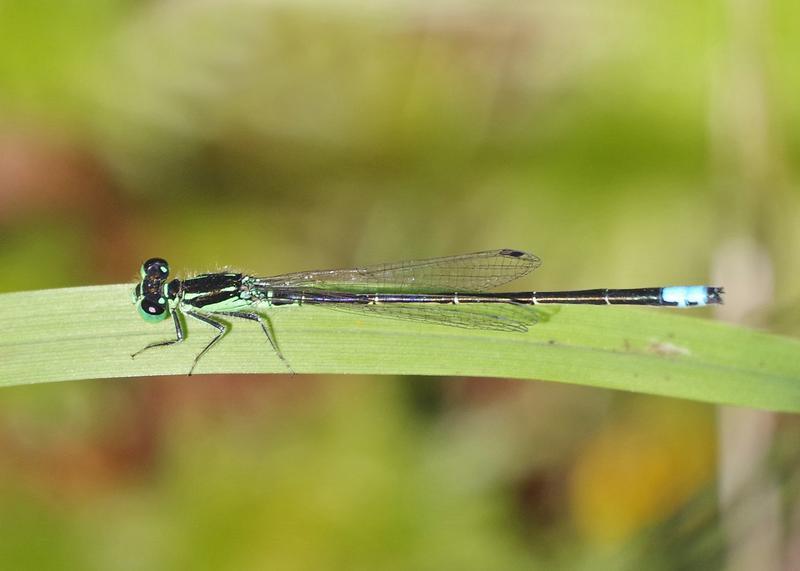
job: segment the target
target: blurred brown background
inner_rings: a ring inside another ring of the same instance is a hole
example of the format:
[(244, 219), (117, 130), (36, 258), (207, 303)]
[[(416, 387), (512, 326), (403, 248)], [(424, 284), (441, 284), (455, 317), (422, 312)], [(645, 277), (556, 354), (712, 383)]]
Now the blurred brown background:
[[(672, 2), (394, 2), (237, 0), (2, 0), (0, 9), (0, 292), (134, 281), (142, 259), (158, 255), (170, 260), (176, 274), (234, 266), (260, 275), (507, 247), (532, 250), (546, 260), (535, 281), (538, 290), (719, 282), (730, 294), (716, 317), (791, 335), (800, 332), (800, 223), (800, 34), (800, 4), (791, 0)], [(500, 380), (283, 376), (199, 377), (72, 383), (3, 389), (0, 402), (0, 565), (4, 569), (595, 569), (788, 569), (800, 567), (800, 516), (796, 476), (798, 421), (791, 417), (547, 383)]]

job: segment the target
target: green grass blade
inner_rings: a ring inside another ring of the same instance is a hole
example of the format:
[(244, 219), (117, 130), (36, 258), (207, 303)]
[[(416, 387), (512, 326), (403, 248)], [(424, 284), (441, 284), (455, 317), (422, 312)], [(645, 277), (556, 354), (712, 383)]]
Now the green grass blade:
[[(548, 380), (783, 411), (800, 412), (800, 340), (734, 327), (677, 311), (617, 307), (565, 306), (548, 321), (534, 326), (527, 334), (479, 331), (369, 317), (307, 306), (275, 309), (270, 312), (279, 345), (298, 373), (332, 373), (488, 376)], [(130, 284), (2, 294), (0, 308), (5, 333), (0, 340), (0, 386), (93, 378), (187, 374), (195, 354), (211, 339), (214, 330), (199, 323), (189, 322), (186, 342), (178, 346), (154, 349), (132, 360), (129, 355), (150, 342), (175, 336), (170, 319), (155, 325), (140, 320), (130, 298)], [(286, 371), (255, 323), (234, 321), (231, 333), (201, 360), (195, 373), (282, 373)]]

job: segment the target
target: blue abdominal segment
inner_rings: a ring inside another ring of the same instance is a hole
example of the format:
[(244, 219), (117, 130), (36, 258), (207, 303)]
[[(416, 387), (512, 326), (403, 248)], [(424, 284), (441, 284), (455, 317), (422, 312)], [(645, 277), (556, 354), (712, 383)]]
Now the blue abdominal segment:
[(662, 298), (665, 303), (670, 305), (674, 305), (678, 307), (703, 306), (707, 304), (709, 300), (709, 288), (705, 286), (675, 286), (673, 287), (666, 287), (662, 289)]

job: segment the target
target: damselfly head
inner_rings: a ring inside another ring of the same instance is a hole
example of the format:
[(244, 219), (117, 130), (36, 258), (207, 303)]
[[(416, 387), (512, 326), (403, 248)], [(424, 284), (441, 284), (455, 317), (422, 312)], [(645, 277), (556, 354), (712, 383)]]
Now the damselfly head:
[(169, 274), (169, 266), (165, 259), (157, 258), (150, 258), (143, 263), (140, 270), (141, 280), (135, 287), (133, 293), (133, 300), (141, 317), (147, 321), (152, 322), (161, 321), (169, 315), (168, 298), (167, 291), (169, 287), (164, 283)]

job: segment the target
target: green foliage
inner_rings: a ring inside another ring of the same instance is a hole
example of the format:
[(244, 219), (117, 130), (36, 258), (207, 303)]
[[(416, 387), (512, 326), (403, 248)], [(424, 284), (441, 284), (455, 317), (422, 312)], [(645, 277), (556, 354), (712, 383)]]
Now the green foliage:
[[(776, 336), (671, 312), (612, 307), (564, 307), (547, 322), (536, 325), (526, 334), (467, 330), (354, 315), (306, 306), (277, 309), (270, 312), (279, 345), (298, 373), (455, 375), (541, 379), (782, 411), (800, 411), (800, 341)], [(93, 378), (187, 374), (194, 357), (214, 332), (190, 322), (187, 339), (183, 345), (150, 350), (134, 360), (130, 355), (151, 341), (169, 338), (175, 334), (170, 320), (151, 326), (140, 319), (130, 302), (129, 284), (7, 294), (0, 296), (0, 311), (13, 334), (0, 340), (0, 384), (9, 385)], [(256, 326), (235, 321), (228, 336), (201, 360), (195, 373), (282, 373), (286, 372)]]

